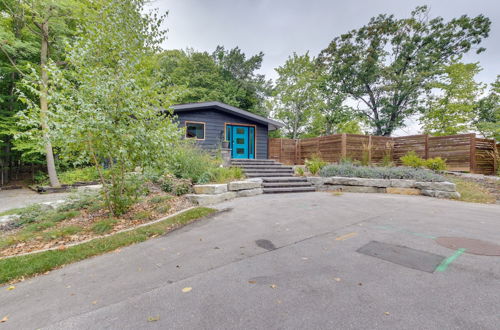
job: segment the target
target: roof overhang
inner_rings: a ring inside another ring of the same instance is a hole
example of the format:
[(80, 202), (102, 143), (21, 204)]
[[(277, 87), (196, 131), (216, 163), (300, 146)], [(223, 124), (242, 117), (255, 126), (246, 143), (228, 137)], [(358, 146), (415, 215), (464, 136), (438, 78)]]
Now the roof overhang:
[(284, 126), (285, 125), (277, 121), (260, 116), (239, 108), (221, 102), (213, 101), (211, 102), (205, 102), (184, 104), (180, 104), (171, 106), (175, 113), (181, 112), (201, 110), (208, 109), (213, 109), (224, 112), (234, 114), (252, 121), (260, 123), (268, 126), (268, 130), (275, 130)]

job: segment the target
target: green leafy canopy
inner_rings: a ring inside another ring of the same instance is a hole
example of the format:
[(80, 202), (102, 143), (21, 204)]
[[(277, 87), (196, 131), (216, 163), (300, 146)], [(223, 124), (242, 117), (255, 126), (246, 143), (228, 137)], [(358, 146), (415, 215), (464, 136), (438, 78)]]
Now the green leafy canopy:
[[(404, 125), (404, 119), (418, 111), (421, 106), (421, 97), (425, 90), (427, 84), (433, 80), (441, 67), (449, 64), (454, 60), (478, 45), (488, 35), (491, 23), (489, 19), (482, 15), (472, 18), (465, 15), (446, 22), (440, 17), (430, 19), (428, 7), (423, 6), (415, 9), (409, 18), (398, 19), (391, 15), (380, 15), (371, 19), (367, 25), (337, 37), (320, 53), (319, 60), (326, 71), (332, 86), (352, 99), (358, 102), (360, 113), (366, 117), (376, 135), (390, 135), (395, 129)], [(485, 48), (477, 48), (476, 52), (480, 53)]]

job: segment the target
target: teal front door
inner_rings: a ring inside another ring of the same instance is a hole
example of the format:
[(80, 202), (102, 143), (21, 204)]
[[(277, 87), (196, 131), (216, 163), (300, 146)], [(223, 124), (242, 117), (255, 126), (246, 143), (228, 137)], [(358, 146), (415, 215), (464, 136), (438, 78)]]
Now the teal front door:
[(228, 141), (230, 142), (231, 154), (233, 159), (254, 159), (254, 127), (244, 126), (228, 125), (226, 133)]

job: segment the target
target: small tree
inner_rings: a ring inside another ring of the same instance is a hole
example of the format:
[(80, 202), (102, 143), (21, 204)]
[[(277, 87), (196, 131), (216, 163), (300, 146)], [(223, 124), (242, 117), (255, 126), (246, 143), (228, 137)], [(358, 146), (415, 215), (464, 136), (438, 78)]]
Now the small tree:
[(435, 135), (449, 135), (461, 133), (469, 131), (475, 117), (476, 101), (483, 89), (482, 85), (474, 80), (475, 75), (481, 70), (477, 63), (471, 63), (467, 64), (456, 62), (444, 68), (442, 76), (435, 82), (430, 83), (429, 86), (438, 92), (435, 96), (431, 96), (420, 120), (425, 132)]
[[(163, 94), (157, 79), (153, 74), (154, 55), (165, 34), (159, 28), (164, 17), (156, 14), (143, 14), (146, 0), (107, 0), (101, 2), (90, 15), (94, 15), (92, 22), (83, 27), (83, 32), (67, 50), (67, 62), (70, 69), (63, 72), (54, 65), (49, 66), (52, 101), (51, 113), (55, 134), (61, 148), (61, 155), (74, 162), (91, 161), (99, 172), (103, 187), (104, 199), (111, 213), (117, 215), (124, 213), (137, 196), (140, 184), (130, 172), (137, 167), (159, 167), (168, 159), (169, 150), (180, 137), (178, 126), (158, 110), (169, 105), (169, 97)], [(109, 175), (102, 170), (107, 166)]]
[(307, 53), (300, 56), (294, 53), (286, 62), (284, 65), (275, 69), (279, 76), (276, 82), (274, 98), (271, 102), (272, 109), (276, 117), (284, 122), (285, 126), (284, 129), (290, 138), (296, 139), (304, 130), (306, 126), (312, 120), (312, 115), (318, 107), (319, 103), (318, 89), (314, 61)]
[(488, 138), (493, 138), (500, 142), (500, 75), (498, 75), (495, 82), (491, 84), (491, 89), (489, 94), (478, 101), (475, 110), (477, 116), (474, 122), (475, 128), (484, 136)]

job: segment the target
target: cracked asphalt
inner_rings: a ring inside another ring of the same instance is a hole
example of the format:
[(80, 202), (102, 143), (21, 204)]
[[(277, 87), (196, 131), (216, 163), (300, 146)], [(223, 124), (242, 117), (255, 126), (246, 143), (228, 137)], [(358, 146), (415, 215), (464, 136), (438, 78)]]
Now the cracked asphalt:
[[(0, 324), (0, 329), (265, 329), (497, 329), (500, 324), (500, 257), (473, 255), (465, 252), (450, 259), (457, 252), (436, 244), (435, 238), (445, 236), (473, 238), (500, 244), (500, 206), (474, 204), (416, 196), (406, 196), (382, 194), (343, 194), (339, 196), (324, 192), (311, 193), (266, 195), (236, 199), (215, 206), (228, 210), (158, 238), (67, 266), (61, 269), (15, 284), (16, 288), (9, 291), (6, 286), (0, 288), (0, 319), (8, 315), (8, 321)], [(431, 255), (435, 262), (447, 260), (438, 272), (427, 269)], [(377, 246), (383, 246), (385, 250), (375, 250)]]

